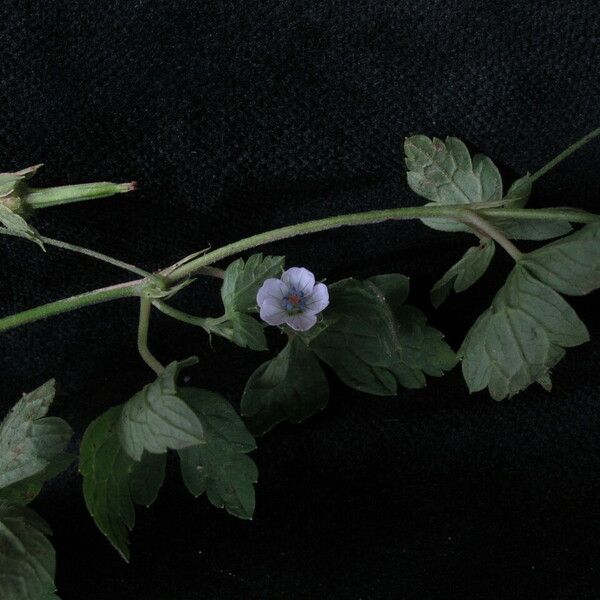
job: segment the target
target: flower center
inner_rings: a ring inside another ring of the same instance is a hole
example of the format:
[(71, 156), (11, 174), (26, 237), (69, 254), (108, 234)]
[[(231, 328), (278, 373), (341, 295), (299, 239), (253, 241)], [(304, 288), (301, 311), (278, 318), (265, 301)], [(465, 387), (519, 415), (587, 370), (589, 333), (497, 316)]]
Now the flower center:
[(289, 313), (295, 314), (299, 313), (303, 311), (305, 307), (305, 301), (303, 292), (292, 288), (287, 296), (283, 298), (282, 303), (282, 307)]

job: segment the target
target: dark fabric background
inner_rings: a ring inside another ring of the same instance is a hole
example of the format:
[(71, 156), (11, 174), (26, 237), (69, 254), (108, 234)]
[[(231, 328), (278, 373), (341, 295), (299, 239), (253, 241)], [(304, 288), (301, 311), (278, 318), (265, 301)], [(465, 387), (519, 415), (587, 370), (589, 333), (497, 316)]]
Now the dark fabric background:
[[(47, 235), (86, 245), (148, 268), (163, 266), (195, 250), (301, 220), (352, 211), (422, 203), (406, 186), (402, 142), (408, 134), (455, 135), (495, 160), (508, 180), (538, 167), (600, 122), (600, 10), (597, 0), (374, 1), (370, 0), (179, 2), (174, 0), (0, 1), (0, 166), (6, 171), (44, 161), (39, 186), (97, 180), (140, 181), (139, 193), (39, 213), (34, 224)], [(328, 410), (301, 426), (282, 425), (260, 441), (255, 457), (260, 469), (255, 520), (243, 523), (186, 494), (174, 463), (157, 504), (140, 511), (132, 539), (132, 564), (125, 565), (94, 526), (85, 509), (75, 468), (50, 486), (34, 504), (53, 526), (59, 563), (57, 580), (63, 600), (130, 598), (154, 600), (285, 598), (596, 598), (600, 596), (600, 325), (597, 296), (573, 301), (596, 341), (569, 352), (555, 373), (551, 395), (536, 387), (509, 401), (494, 403), (484, 394), (469, 396), (458, 370), (422, 391), (402, 392), (398, 398), (376, 398), (348, 390), (331, 377), (332, 397)], [(87, 423), (110, 406), (123, 402), (152, 377), (135, 351), (136, 302), (126, 300), (73, 313), (1, 335), (1, 407), (4, 411), (24, 392), (55, 375), (62, 385), (55, 412), (74, 424), (77, 444)], [(499, 252), (494, 271), (472, 290), (449, 301), (438, 313), (427, 307), (427, 289), (464, 250), (470, 241), (410, 223), (341, 230), (266, 247), (264, 251), (286, 253), (289, 265), (304, 265), (329, 280), (398, 270), (412, 277), (413, 296), (456, 348), (477, 314), (487, 305), (510, 265)], [(128, 278), (126, 273), (51, 248), (45, 256), (32, 244), (2, 239), (0, 243), (0, 309), (3, 314)], [(239, 350), (217, 340), (213, 353), (203, 332), (155, 316), (151, 333), (152, 347), (163, 361), (199, 354), (201, 364), (190, 372), (194, 384), (220, 391), (236, 406), (246, 379), (266, 355)], [(600, 145), (596, 142), (562, 165), (536, 185), (532, 206), (573, 205), (599, 211)], [(204, 280), (180, 295), (179, 305), (202, 314), (219, 314), (217, 284)]]

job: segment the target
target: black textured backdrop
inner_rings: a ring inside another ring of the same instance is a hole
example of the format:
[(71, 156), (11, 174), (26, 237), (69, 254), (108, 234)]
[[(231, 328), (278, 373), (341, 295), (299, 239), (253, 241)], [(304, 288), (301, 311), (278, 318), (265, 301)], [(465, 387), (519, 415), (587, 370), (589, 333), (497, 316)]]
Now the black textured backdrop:
[[(401, 143), (407, 134), (456, 135), (494, 159), (508, 179), (534, 169), (600, 122), (600, 9), (596, 0), (297, 1), (180, 2), (173, 0), (0, 1), (0, 165), (5, 171), (44, 161), (38, 185), (98, 180), (139, 180), (139, 193), (38, 213), (35, 223), (46, 235), (77, 242), (153, 269), (194, 251), (299, 220), (351, 211), (421, 203), (406, 187)], [(59, 561), (58, 582), (63, 600), (129, 598), (155, 600), (283, 598), (596, 598), (600, 596), (600, 322), (597, 296), (574, 301), (596, 341), (571, 352), (556, 370), (552, 395), (537, 388), (498, 405), (483, 394), (468, 396), (458, 370), (422, 391), (404, 392), (397, 398), (374, 398), (351, 391), (333, 380), (329, 410), (302, 426), (282, 425), (262, 440), (255, 455), (260, 471), (255, 520), (243, 523), (186, 494), (174, 465), (158, 502), (149, 510), (140, 510), (132, 541), (133, 564), (126, 566), (97, 531), (86, 513), (75, 468), (46, 490), (34, 506), (52, 522)], [(53, 375), (59, 379), (62, 391), (55, 411), (74, 424), (77, 443), (87, 423), (107, 407), (122, 402), (152, 376), (135, 354), (136, 302), (123, 299), (1, 335), (1, 409)], [(436, 233), (413, 222), (349, 229), (267, 247), (331, 280), (396, 270), (412, 276), (414, 301), (426, 306), (428, 287), (466, 247), (468, 239)], [(30, 243), (0, 241), (0, 309), (3, 314), (127, 278), (120, 271), (51, 248), (45, 256)], [(198, 353), (201, 364), (191, 372), (193, 383), (222, 392), (236, 405), (246, 378), (264, 358), (216, 341), (214, 354), (203, 333), (156, 316), (151, 334), (153, 350), (165, 361)], [(533, 206), (572, 204), (599, 211), (600, 145), (596, 142), (562, 165), (536, 186)], [(501, 256), (495, 273), (430, 316), (456, 347), (478, 311), (486, 306), (510, 263)], [(181, 295), (184, 307), (216, 315), (218, 293), (215, 284), (204, 281)]]

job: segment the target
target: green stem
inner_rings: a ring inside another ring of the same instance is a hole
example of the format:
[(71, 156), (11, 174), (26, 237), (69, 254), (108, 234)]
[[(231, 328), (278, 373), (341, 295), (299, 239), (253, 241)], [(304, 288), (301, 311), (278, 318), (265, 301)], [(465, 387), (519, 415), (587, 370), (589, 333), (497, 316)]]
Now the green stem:
[(136, 189), (136, 182), (118, 184), (107, 182), (99, 182), (97, 183), (81, 184), (62, 186), (47, 188), (30, 188), (25, 198), (26, 205), (34, 209), (38, 209), (67, 204), (82, 201), (111, 196), (116, 194), (125, 193)]
[[(176, 281), (218, 261), (262, 245), (297, 236), (348, 226), (354, 226), (379, 223), (390, 220), (401, 220), (431, 218), (440, 218), (463, 222), (467, 213), (473, 213), (466, 205), (436, 206), (407, 207), (355, 213), (325, 218), (280, 228), (252, 236), (222, 247), (198, 257), (176, 268), (162, 271), (170, 281)], [(567, 209), (506, 209), (497, 208), (478, 211), (486, 217), (496, 217), (544, 220), (563, 220), (582, 223), (597, 221), (600, 217), (586, 212)]]
[(600, 135), (600, 127), (595, 129), (570, 146), (533, 174), (529, 178), (532, 183), (543, 176), (562, 161), (568, 157), (590, 141)]
[(210, 329), (206, 326), (209, 319), (196, 316), (179, 310), (160, 300), (154, 300), (153, 305), (161, 312), (175, 319), (183, 322), (189, 324), (203, 328), (208, 333)]
[(82, 307), (89, 306), (117, 299), (139, 295), (143, 284), (145, 280), (137, 280), (103, 288), (43, 305), (5, 317), (0, 319), (0, 332), (2, 332), (49, 317), (72, 311)]
[(485, 218), (478, 214), (477, 211), (470, 210), (465, 212), (465, 217), (463, 221), (466, 225), (470, 226), (492, 239), (505, 249), (505, 250), (516, 262), (522, 257), (522, 253), (504, 234), (501, 230), (497, 228)]
[(140, 310), (138, 331), (137, 344), (139, 353), (144, 361), (157, 375), (161, 375), (164, 370), (163, 366), (154, 356), (149, 349), (148, 344), (148, 337), (149, 323), (152, 305), (151, 299), (142, 296), (140, 299)]
[[(264, 244), (288, 238), (332, 229), (344, 226), (354, 226), (378, 223), (390, 220), (433, 218), (451, 219), (458, 222), (465, 222), (473, 211), (467, 206), (429, 206), (398, 208), (335, 216), (280, 228), (243, 239), (198, 257), (175, 268), (170, 267), (160, 272), (171, 284), (196, 272), (200, 272), (215, 262)], [(108, 288), (104, 288), (36, 308), (0, 319), (0, 332), (40, 319), (101, 302), (123, 297), (140, 295), (148, 279), (129, 282)], [(539, 220), (567, 221), (575, 223), (591, 223), (600, 221), (600, 215), (593, 214), (573, 209), (563, 208), (537, 209), (495, 208), (477, 211), (477, 215), (488, 217)]]
[[(39, 239), (45, 244), (88, 256), (141, 276), (150, 278), (155, 277), (153, 274), (135, 266), (124, 262), (101, 253), (79, 246), (51, 238), (40, 236)], [(29, 240), (26, 236), (14, 231), (4, 228), (0, 228), (0, 234), (16, 237)]]

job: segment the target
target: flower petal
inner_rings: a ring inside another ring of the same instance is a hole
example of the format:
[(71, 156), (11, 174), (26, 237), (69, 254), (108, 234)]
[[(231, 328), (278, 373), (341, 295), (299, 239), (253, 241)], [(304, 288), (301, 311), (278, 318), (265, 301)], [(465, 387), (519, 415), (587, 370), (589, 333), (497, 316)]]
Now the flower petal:
[(305, 314), (317, 314), (324, 310), (329, 304), (329, 294), (327, 286), (322, 283), (317, 283), (314, 287), (312, 293), (305, 300)]
[(288, 315), (285, 322), (293, 329), (297, 331), (306, 331), (312, 328), (316, 323), (317, 319), (316, 315), (312, 315), (304, 313), (293, 315)]
[(277, 326), (285, 323), (289, 316), (287, 312), (282, 307), (280, 301), (277, 300), (271, 297), (267, 297), (262, 304), (260, 308), (260, 315), (261, 319), (271, 325)]
[(265, 280), (265, 281), (257, 293), (257, 303), (260, 308), (266, 299), (270, 297), (280, 302), (287, 294), (288, 292), (287, 286), (279, 279), (274, 278), (270, 278)]
[(312, 272), (304, 268), (292, 267), (284, 272), (281, 279), (285, 284), (294, 289), (305, 294), (310, 294), (315, 283), (315, 278)]

